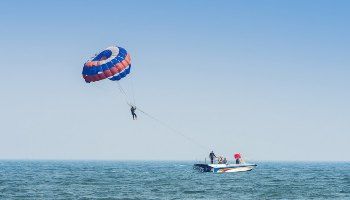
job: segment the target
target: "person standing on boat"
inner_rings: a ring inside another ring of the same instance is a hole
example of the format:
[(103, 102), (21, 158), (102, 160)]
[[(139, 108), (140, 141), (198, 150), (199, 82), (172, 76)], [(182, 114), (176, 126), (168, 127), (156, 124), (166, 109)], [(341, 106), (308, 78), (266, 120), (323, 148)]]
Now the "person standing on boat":
[(234, 157), (236, 161), (236, 164), (241, 164), (242, 162), (241, 154), (240, 153), (236, 153), (235, 152)]
[(212, 165), (214, 162), (214, 158), (216, 158), (216, 156), (212, 150), (209, 155), (209, 157)]

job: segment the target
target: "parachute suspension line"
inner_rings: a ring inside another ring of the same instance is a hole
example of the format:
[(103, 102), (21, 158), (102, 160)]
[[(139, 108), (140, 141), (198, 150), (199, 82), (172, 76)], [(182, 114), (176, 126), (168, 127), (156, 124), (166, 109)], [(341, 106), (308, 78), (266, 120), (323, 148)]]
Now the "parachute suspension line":
[(116, 81), (118, 85), (120, 91), (124, 97), (125, 100), (129, 106), (136, 106), (136, 102), (135, 97), (133, 81), (133, 76), (132, 78), (133, 73), (130, 72), (129, 75), (129, 80), (131, 87), (131, 91), (129, 91), (129, 93), (131, 92), (131, 98), (123, 88), (120, 82), (118, 81)]
[(117, 83), (120, 91), (123, 95), (127, 96), (126, 92), (125, 91), (122, 87), (120, 83), (119, 82), (118, 80)]
[[(97, 84), (90, 84), (92, 85), (98, 89), (97, 91), (101, 92), (103, 91), (108, 94), (110, 91), (105, 88), (101, 85)], [(124, 95), (122, 95), (126, 103), (129, 105), (128, 101)], [(120, 98), (120, 96), (113, 92), (113, 94), (112, 92), (113, 96)]]
[(118, 85), (118, 87), (121, 93), (124, 97), (124, 99), (129, 106), (132, 106), (132, 103), (129, 101), (128, 96), (125, 91), (122, 87), (120, 83), (118, 82), (120, 81), (116, 81)]
[(164, 127), (176, 134), (181, 136), (194, 144), (195, 144), (202, 149), (206, 151), (209, 149), (205, 146), (196, 141), (192, 138), (187, 136), (180, 131), (170, 126), (164, 122), (155, 117), (144, 111), (139, 108), (136, 109), (153, 120), (157, 122), (163, 126)]
[[(136, 105), (135, 96), (134, 88), (133, 77), (134, 75), (133, 74), (135, 73), (131, 72), (130, 72), (129, 76), (131, 77), (129, 77), (131, 84), (131, 91), (133, 100), (133, 104)], [(131, 64), (130, 67), (131, 69)]]

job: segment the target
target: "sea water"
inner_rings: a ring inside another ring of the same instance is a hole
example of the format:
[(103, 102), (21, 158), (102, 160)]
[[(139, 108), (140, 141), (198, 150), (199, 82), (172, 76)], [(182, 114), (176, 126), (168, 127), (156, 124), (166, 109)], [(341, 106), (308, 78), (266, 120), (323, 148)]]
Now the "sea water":
[(249, 172), (227, 173), (223, 174), (201, 173), (192, 169), (193, 162), (169, 161), (0, 161), (0, 199), (274, 199), (350, 199), (350, 162), (344, 162), (256, 162), (258, 167)]

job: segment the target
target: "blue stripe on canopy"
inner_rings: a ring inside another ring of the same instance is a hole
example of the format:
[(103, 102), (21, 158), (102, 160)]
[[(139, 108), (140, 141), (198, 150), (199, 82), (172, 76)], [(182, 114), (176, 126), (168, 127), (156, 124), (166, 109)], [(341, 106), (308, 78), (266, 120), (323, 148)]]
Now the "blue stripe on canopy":
[(130, 73), (131, 69), (131, 64), (128, 68), (121, 72), (115, 75), (111, 78), (109, 78), (109, 80), (116, 81), (118, 81), (123, 78), (128, 74)]

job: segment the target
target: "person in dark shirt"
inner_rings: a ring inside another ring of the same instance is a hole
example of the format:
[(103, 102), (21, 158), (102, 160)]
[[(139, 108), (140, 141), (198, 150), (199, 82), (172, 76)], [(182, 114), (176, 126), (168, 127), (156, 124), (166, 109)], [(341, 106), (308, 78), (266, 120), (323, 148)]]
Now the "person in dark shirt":
[(131, 110), (130, 108), (131, 112), (132, 115), (133, 119), (133, 120), (137, 119), (137, 116), (135, 112), (136, 111), (136, 107), (135, 106), (131, 106)]
[(212, 150), (209, 155), (209, 157), (212, 165), (214, 162), (214, 158), (216, 158), (216, 156)]
[(240, 158), (237, 158), (236, 160), (236, 164), (241, 164)]

